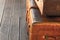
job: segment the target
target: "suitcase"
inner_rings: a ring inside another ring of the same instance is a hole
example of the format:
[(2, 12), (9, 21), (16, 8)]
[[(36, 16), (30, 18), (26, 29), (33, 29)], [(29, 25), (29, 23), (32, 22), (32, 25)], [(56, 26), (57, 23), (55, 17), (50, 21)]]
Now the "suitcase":
[(34, 23), (36, 24), (31, 24), (33, 25), (29, 27), (29, 40), (60, 40), (60, 24), (58, 23)]
[(39, 8), (41, 12), (41, 14), (45, 15), (46, 16), (60, 16), (60, 0), (35, 0), (35, 1)]
[(60, 0), (45, 0), (44, 2), (43, 11), (44, 15), (51, 16), (60, 16)]
[[(29, 12), (28, 19), (30, 19), (26, 21), (28, 21), (28, 31), (29, 35), (27, 36), (29, 36), (29, 40), (60, 40), (60, 23), (56, 22), (50, 22), (45, 18), (44, 17), (44, 21), (40, 14), (39, 10), (34, 8), (33, 8), (31, 9), (30, 10), (30, 14)], [(45, 21), (45, 19), (46, 19), (46, 20)]]
[(29, 40), (60, 40), (60, 23), (56, 22), (50, 22), (46, 19), (45, 21), (45, 19), (43, 20), (38, 9), (33, 8), (31, 9), (30, 9), (29, 13), (30, 11), (29, 15), (27, 15), (28, 18), (26, 19), (30, 19), (26, 21), (28, 21), (28, 35), (29, 33), (28, 37), (29, 35)]

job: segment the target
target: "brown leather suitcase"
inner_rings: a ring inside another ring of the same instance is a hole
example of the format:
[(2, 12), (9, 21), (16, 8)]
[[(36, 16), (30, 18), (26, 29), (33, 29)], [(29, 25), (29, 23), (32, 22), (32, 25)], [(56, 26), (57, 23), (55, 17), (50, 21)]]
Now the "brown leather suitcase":
[(46, 16), (60, 16), (60, 0), (35, 0), (35, 1), (41, 12), (41, 14), (45, 15)]
[[(38, 13), (40, 13), (38, 9), (32, 8), (31, 10), (30, 8), (29, 15), (27, 15), (28, 28), (28, 33), (29, 33), (28, 37), (29, 35), (29, 40), (60, 40), (60, 23), (56, 22), (49, 22), (46, 18), (46, 21), (44, 17), (44, 21), (42, 18), (40, 14)], [(36, 13), (37, 13), (37, 14), (36, 15)]]
[(36, 24), (31, 24), (33, 25), (29, 27), (29, 40), (60, 40), (60, 24), (58, 23), (34, 23)]
[[(40, 14), (39, 10), (37, 9), (32, 8), (31, 10), (30, 8), (30, 12), (28, 18), (29, 18), (29, 22), (28, 25), (29, 23), (28, 27), (29, 39), (30, 40), (60, 40), (60, 23), (56, 22), (47, 21), (49, 20), (47, 19), (45, 20), (44, 18), (44, 21)], [(36, 15), (36, 13), (37, 13), (37, 14)], [(28, 21), (28, 20), (27, 19), (27, 21)]]
[(60, 16), (60, 0), (44, 0), (44, 4), (43, 9), (44, 14), (48, 16)]
[[(27, 15), (28, 18), (26, 19), (30, 19), (26, 21), (28, 21), (28, 31), (29, 35), (27, 36), (29, 36), (29, 40), (60, 40), (60, 23), (56, 22), (51, 22), (46, 19), (45, 21), (45, 17), (43, 21), (43, 19), (39, 13), (40, 13), (38, 9), (35, 9), (33, 8), (31, 9), (30, 9), (29, 13), (30, 11), (29, 15)], [(36, 13), (37, 13), (37, 14), (36, 15)]]

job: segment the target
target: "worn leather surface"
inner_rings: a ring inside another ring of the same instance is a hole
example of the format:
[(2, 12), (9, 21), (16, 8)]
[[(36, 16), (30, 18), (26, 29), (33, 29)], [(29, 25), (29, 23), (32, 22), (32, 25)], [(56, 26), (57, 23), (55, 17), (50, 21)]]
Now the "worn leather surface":
[(32, 24), (34, 25), (30, 26), (29, 34), (30, 32), (29, 39), (32, 40), (60, 40), (60, 24), (58, 23), (43, 23), (39, 24), (41, 23), (35, 23), (37, 24)]
[(43, 10), (43, 14), (47, 16), (60, 16), (60, 0), (45, 0), (44, 3)]

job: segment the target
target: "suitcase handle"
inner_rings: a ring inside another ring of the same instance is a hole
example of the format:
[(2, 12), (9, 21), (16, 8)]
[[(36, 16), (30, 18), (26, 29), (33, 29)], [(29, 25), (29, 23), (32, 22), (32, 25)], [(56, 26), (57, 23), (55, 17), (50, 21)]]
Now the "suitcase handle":
[(55, 40), (57, 40), (58, 37), (59, 39), (58, 40), (60, 39), (60, 35), (56, 36), (51, 36), (45, 35), (45, 40), (49, 40), (47, 39), (51, 38)]
[(56, 37), (52, 36), (45, 35), (45, 39), (48, 40), (50, 38), (51, 38), (55, 40), (56, 40)]

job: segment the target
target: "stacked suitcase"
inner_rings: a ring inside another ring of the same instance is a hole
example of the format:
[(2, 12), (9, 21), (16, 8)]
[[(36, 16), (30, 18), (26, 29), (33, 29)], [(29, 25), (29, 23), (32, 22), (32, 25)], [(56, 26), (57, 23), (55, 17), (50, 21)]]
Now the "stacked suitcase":
[[(59, 9), (60, 7), (57, 9), (56, 10), (56, 5), (59, 5), (59, 1), (57, 0), (52, 1), (54, 0), (48, 0), (44, 1), (43, 12), (43, 16), (42, 16), (40, 11), (37, 5), (34, 0), (26, 0), (26, 6), (27, 10), (26, 8), (27, 12), (26, 10), (27, 15), (26, 13), (26, 19), (28, 26), (28, 31), (29, 35), (27, 36), (29, 36), (29, 40), (60, 40), (60, 21), (59, 23), (60, 19), (59, 15), (60, 16), (59, 10), (60, 11)], [(55, 3), (55, 4), (54, 5), (54, 3)], [(51, 7), (51, 5), (52, 5), (52, 6)], [(52, 15), (52, 13), (53, 13), (53, 14)], [(56, 16), (56, 14), (57, 14), (57, 15)], [(58, 20), (57, 21), (57, 19), (58, 19)]]
[[(47, 16), (60, 16), (60, 0), (35, 0), (36, 3), (40, 10), (41, 11), (43, 11), (41, 13)], [(41, 6), (40, 7), (40, 5), (41, 5)]]
[(60, 0), (45, 0), (44, 3), (44, 7), (43, 5), (44, 9), (45, 10), (43, 10), (45, 15), (52, 16), (60, 16)]

